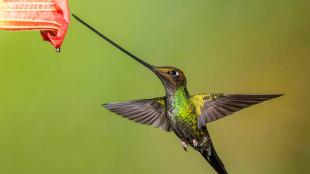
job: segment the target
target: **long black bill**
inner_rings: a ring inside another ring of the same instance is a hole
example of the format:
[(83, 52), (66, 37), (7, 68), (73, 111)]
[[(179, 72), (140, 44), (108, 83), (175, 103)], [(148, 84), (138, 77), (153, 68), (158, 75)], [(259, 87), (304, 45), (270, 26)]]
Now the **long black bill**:
[(126, 54), (140, 63), (148, 68), (154, 72), (155, 69), (154, 66), (151, 65), (145, 62), (136, 56), (119, 45), (104, 35), (88, 24), (77, 16), (73, 14), (72, 15), (73, 17), (88, 28), (96, 34), (114, 46)]

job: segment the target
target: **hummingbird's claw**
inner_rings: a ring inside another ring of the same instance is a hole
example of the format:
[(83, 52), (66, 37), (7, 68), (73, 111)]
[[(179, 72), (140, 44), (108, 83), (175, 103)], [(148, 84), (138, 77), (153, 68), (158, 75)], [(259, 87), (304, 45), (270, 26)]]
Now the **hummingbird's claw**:
[(187, 151), (188, 146), (186, 142), (182, 141), (181, 144), (184, 150)]
[(192, 142), (194, 147), (197, 147), (198, 145), (198, 143), (196, 139), (193, 139)]

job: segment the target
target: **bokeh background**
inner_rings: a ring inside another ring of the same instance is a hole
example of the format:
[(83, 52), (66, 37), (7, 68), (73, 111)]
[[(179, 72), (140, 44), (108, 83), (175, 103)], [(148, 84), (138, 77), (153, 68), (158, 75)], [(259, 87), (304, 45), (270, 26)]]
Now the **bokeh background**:
[[(170, 0), (129, 0), (100, 0), (95, 1), (70, 1), (71, 10), (117, 42), (154, 65), (171, 65), (181, 68), (187, 76), (190, 93), (212, 92), (243, 93), (286, 93), (283, 97), (260, 104), (210, 124), (209, 128), (217, 150), (230, 173), (247, 174), (271, 174), (310, 173), (309, 107), (310, 99), (310, 1), (304, 0), (255, 0), (251, 1), (241, 0), (226, 1), (210, 0), (194, 0), (190, 1)], [(159, 80), (149, 71), (92, 33), (73, 19), (60, 54), (56, 53), (50, 44), (42, 42), (38, 32), (0, 32), (0, 174), (7, 174), (143, 174), (169, 174), (173, 173), (184, 174), (189, 173), (202, 174), (214, 172), (198, 153), (192, 150), (184, 152), (176, 136), (151, 127), (135, 124), (112, 113), (101, 107), (101, 103), (164, 96), (164, 90)]]

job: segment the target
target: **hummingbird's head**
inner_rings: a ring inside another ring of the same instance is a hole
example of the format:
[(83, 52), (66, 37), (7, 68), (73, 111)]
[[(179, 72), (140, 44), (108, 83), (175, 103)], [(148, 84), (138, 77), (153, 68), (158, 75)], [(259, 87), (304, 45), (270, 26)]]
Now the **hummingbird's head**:
[(165, 86), (168, 87), (178, 87), (185, 86), (187, 81), (186, 80), (184, 73), (179, 69), (173, 67), (165, 66), (161, 67), (157, 67), (153, 66), (154, 67), (150, 68), (160, 79)]

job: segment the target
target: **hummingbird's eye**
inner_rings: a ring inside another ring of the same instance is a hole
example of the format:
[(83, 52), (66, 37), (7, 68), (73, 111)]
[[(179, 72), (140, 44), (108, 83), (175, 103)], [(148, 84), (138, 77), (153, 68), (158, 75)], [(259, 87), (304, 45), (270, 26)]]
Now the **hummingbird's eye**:
[(173, 70), (173, 71), (170, 72), (170, 74), (174, 77), (178, 76), (180, 74), (178, 72)]

